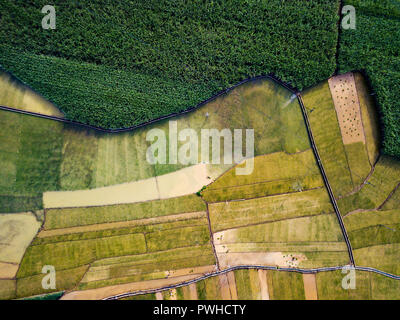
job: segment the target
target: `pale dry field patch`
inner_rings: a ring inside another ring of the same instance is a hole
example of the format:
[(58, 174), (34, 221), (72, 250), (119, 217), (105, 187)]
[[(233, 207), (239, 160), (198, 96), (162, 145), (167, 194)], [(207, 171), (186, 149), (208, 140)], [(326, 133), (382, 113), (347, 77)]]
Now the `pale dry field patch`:
[[(228, 268), (233, 266), (246, 265), (263, 265), (268, 266), (291, 267), (297, 267), (306, 257), (302, 254), (293, 253), (289, 254), (284, 254), (281, 252), (241, 252), (239, 253), (217, 253), (218, 258), (221, 268)], [(294, 256), (295, 260), (291, 260)]]
[(60, 118), (64, 118), (64, 114), (53, 104), (45, 99), (40, 95), (28, 87), (17, 81), (10, 76), (6, 73), (0, 73), (0, 104), (7, 107), (36, 113)]
[(18, 214), (0, 214), (0, 261), (19, 264), (25, 252), (25, 251), (41, 226), (41, 223), (37, 221), (35, 216), (30, 213), (20, 213)]
[(270, 300), (268, 288), (268, 284), (267, 277), (268, 271), (266, 270), (259, 269), (258, 272), (259, 280), (260, 284), (261, 300)]
[(97, 188), (88, 190), (64, 191), (59, 191), (45, 192), (43, 195), (43, 204), (45, 208), (63, 208), (78, 207), (99, 206), (134, 203), (162, 199), (170, 198), (193, 194), (200, 190), (203, 186), (212, 182), (212, 178), (205, 164), (198, 164), (174, 172), (159, 176), (142, 180), (110, 186)]
[(354, 77), (352, 73), (347, 73), (345, 74), (336, 76), (329, 79), (328, 81), (338, 119), (339, 125), (342, 135), (344, 145), (359, 142), (366, 143), (365, 135), (362, 121), (360, 105), (356, 89)]
[(223, 274), (218, 276), (219, 286), (219, 288), (221, 295), (222, 300), (230, 300), (232, 299), (231, 295), (229, 282), (226, 274)]
[(19, 265), (14, 263), (12, 263), (0, 262), (0, 279), (10, 279), (14, 278), (18, 270)]
[(318, 300), (317, 289), (316, 279), (316, 275), (314, 274), (303, 274), (303, 278), (305, 295), (306, 300)]

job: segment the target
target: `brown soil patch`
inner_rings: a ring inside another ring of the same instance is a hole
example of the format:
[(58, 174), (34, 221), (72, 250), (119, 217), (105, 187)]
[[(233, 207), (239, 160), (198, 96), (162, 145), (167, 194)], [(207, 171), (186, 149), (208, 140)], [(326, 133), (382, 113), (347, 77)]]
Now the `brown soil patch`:
[(38, 235), (39, 239), (40, 238), (55, 236), (66, 234), (78, 233), (120, 228), (133, 227), (145, 225), (166, 223), (170, 222), (193, 219), (199, 218), (206, 217), (206, 212), (191, 212), (189, 213), (185, 213), (158, 217), (135, 220), (119, 222), (98, 224), (84, 226), (46, 230), (41, 231)]
[(317, 289), (316, 279), (316, 275), (314, 274), (303, 274), (303, 278), (305, 294), (306, 300), (318, 300)]
[(10, 279), (14, 278), (18, 270), (19, 265), (18, 264), (10, 263), (0, 262), (0, 279)]
[(233, 300), (238, 300), (237, 290), (236, 286), (236, 282), (234, 272), (228, 272), (227, 275), (227, 277), (229, 284), (231, 296), (232, 301)]
[(328, 80), (329, 85), (335, 107), (344, 144), (348, 144), (360, 142), (366, 143), (364, 130), (362, 121), (360, 105), (357, 93), (354, 77), (352, 73), (346, 73), (346, 74), (333, 77)]
[(218, 276), (219, 284), (220, 291), (222, 300), (231, 300), (231, 295), (229, 282), (226, 274), (221, 274), (223, 275)]
[(267, 279), (267, 270), (264, 270), (260, 269), (259, 271), (258, 269), (258, 274), (260, 285), (261, 296), (261, 300), (270, 300), (269, 295)]
[(190, 300), (198, 300), (197, 289), (196, 285), (197, 284), (193, 283), (189, 285), (190, 296)]

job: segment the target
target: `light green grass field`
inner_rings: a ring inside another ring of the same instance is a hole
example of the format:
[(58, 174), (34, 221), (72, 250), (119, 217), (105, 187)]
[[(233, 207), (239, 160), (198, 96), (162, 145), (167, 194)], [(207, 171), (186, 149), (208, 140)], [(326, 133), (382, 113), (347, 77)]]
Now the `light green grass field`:
[(235, 270), (234, 273), (235, 278), (238, 297), (239, 300), (255, 300), (259, 299), (260, 295), (260, 289), (258, 277), (257, 270)]
[(51, 209), (46, 211), (46, 220), (44, 228), (48, 229), (63, 228), (101, 223), (105, 223), (141, 219), (169, 215), (187, 212), (205, 211), (206, 207), (203, 201), (196, 195), (187, 196), (163, 200), (159, 200), (130, 204), (116, 205), (97, 207), (76, 208), (58, 209)]
[(252, 224), (295, 218), (296, 217), (317, 215), (323, 213), (334, 212), (325, 188), (315, 190), (305, 191), (282, 195), (273, 196), (241, 201), (215, 203), (209, 205), (209, 209), (212, 229), (215, 232), (221, 230)]
[(371, 170), (371, 166), (369, 160), (367, 151), (365, 143), (360, 142), (349, 144), (344, 145), (348, 161), (353, 183), (357, 186), (361, 185), (367, 177)]
[(323, 182), (312, 151), (310, 148), (309, 150), (295, 154), (289, 154), (282, 152), (259, 156), (254, 158), (254, 171), (249, 175), (236, 175), (236, 168), (230, 169), (209, 186), (202, 193), (203, 198), (208, 202), (224, 201), (234, 199), (245, 199), (277, 194), (293, 192), (315, 188), (323, 186)]
[(268, 271), (267, 276), (269, 292), (271, 300), (305, 300), (304, 287), (302, 275), (300, 273), (290, 272), (276, 272)]
[(0, 279), (0, 298), (1, 300), (5, 300), (12, 299), (16, 297), (16, 280), (6, 280)]
[(315, 241), (319, 242), (332, 241), (342, 241), (342, 237), (337, 220), (334, 214), (323, 214), (321, 215), (291, 219), (256, 225), (227, 230), (223, 232), (222, 243), (245, 242), (283, 242), (287, 243), (294, 242), (311, 242)]
[(36, 295), (46, 293), (72, 289), (76, 284), (82, 277), (88, 268), (89, 267), (84, 265), (79, 267), (65, 270), (56, 271), (56, 289), (43, 289), (42, 285), (42, 281), (46, 274), (39, 274), (22, 278), (17, 279), (17, 292), (16, 294), (18, 298)]
[(400, 162), (392, 158), (384, 156), (381, 157), (376, 165), (373, 173), (359, 192), (348, 196), (338, 200), (338, 202), (342, 215), (357, 209), (375, 209), (384, 204), (384, 203), (391, 193), (396, 187), (400, 181)]
[(321, 272), (316, 275), (317, 282), (318, 298), (322, 300), (396, 300), (400, 299), (400, 282), (398, 281), (384, 276), (369, 272), (356, 271), (356, 289), (342, 289), (342, 280), (347, 274), (340, 271), (333, 271), (331, 272)]
[(326, 81), (310, 89), (305, 90), (302, 94), (303, 101), (307, 111), (311, 128), (320, 156), (333, 191), (336, 196), (340, 196), (349, 192), (354, 188), (342, 138), (333, 101), (331, 95), (328, 82)]

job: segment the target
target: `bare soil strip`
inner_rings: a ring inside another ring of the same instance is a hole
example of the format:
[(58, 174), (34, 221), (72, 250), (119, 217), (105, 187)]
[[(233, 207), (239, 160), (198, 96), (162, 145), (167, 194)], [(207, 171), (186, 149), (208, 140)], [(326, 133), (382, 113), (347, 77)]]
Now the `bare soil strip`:
[(198, 300), (197, 290), (196, 283), (192, 283), (189, 285), (190, 295), (190, 300)]
[(227, 277), (229, 285), (231, 297), (231, 300), (238, 300), (237, 290), (236, 286), (236, 282), (234, 272), (228, 272), (227, 275)]
[(316, 275), (314, 274), (303, 274), (303, 278), (305, 294), (306, 300), (318, 300), (317, 289), (316, 279)]
[(42, 230), (38, 235), (39, 238), (43, 238), (67, 234), (87, 232), (104, 230), (111, 229), (116, 229), (130, 227), (143, 226), (141, 225), (159, 224), (177, 221), (194, 219), (199, 218), (206, 217), (206, 212), (201, 211), (199, 212), (194, 212), (179, 214), (158, 217), (135, 220), (126, 221), (120, 222), (107, 223), (84, 226), (65, 228), (46, 230)]
[(229, 283), (226, 273), (218, 276), (220, 292), (221, 292), (221, 296), (222, 300), (231, 300), (231, 295)]
[(261, 300), (270, 300), (269, 293), (268, 289), (267, 276), (268, 271), (266, 270), (259, 269), (258, 271), (258, 275), (260, 284), (261, 298)]
[(65, 191), (57, 191), (45, 192), (43, 195), (43, 202), (44, 208), (67, 208), (78, 207), (101, 206), (116, 204), (121, 204), (134, 203), (182, 196), (192, 194), (197, 192), (204, 186), (213, 182), (206, 164), (198, 164), (174, 172), (159, 176), (138, 181), (87, 190)]
[(342, 134), (343, 144), (349, 144), (359, 142), (366, 143), (365, 135), (361, 115), (361, 111), (354, 78), (353, 73), (347, 73), (333, 77), (328, 80), (329, 85), (336, 111), (340, 128)]
[(13, 279), (15, 276), (18, 270), (19, 265), (17, 264), (12, 263), (0, 262), (0, 279)]

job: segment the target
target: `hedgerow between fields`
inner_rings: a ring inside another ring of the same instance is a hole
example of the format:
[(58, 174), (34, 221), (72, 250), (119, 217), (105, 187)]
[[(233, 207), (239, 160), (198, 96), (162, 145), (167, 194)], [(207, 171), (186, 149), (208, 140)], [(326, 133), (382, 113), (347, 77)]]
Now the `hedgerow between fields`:
[(48, 3), (44, 0), (32, 2), (19, 2), (5, 0), (0, 3), (1, 19), (0, 44), (0, 65), (55, 103), (65, 112), (68, 118), (95, 125), (110, 128), (132, 126), (165, 115), (192, 107), (216, 93), (246, 78), (257, 75), (273, 73), (283, 80), (300, 89), (314, 84), (332, 74), (335, 69), (335, 57), (339, 0), (289, 1), (274, 0), (266, 1), (244, 1), (232, 0), (221, 2), (175, 1), (157, 0), (145, 1), (66, 1), (58, 0), (54, 1), (57, 17), (56, 30), (43, 30), (41, 26), (42, 15), (40, 9)]

